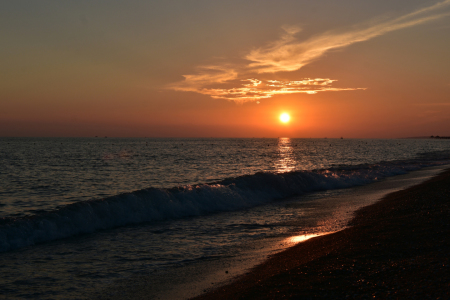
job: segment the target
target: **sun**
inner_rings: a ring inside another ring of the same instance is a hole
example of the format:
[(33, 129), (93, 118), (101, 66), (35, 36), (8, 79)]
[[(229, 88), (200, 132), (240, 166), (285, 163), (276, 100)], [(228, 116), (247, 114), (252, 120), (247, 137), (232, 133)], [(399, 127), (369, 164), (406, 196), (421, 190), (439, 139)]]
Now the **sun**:
[(290, 120), (290, 115), (286, 113), (282, 113), (279, 118), (281, 119), (279, 120), (283, 123), (288, 123)]

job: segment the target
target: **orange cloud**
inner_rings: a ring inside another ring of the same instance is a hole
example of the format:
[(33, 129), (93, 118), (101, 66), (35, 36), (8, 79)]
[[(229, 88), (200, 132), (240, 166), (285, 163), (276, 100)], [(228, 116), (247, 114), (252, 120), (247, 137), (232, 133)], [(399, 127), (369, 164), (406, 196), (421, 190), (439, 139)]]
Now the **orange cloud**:
[(181, 91), (190, 91), (197, 92), (206, 86), (224, 83), (235, 79), (238, 77), (238, 73), (234, 69), (227, 65), (217, 66), (209, 65), (211, 66), (204, 66), (198, 67), (198, 73), (194, 75), (182, 75), (185, 79), (184, 81), (169, 85), (170, 89)]
[(284, 28), (285, 34), (278, 40), (270, 43), (266, 46), (252, 51), (244, 57), (251, 62), (248, 67), (258, 73), (273, 73), (283, 71), (295, 71), (323, 55), (327, 51), (334, 49), (342, 48), (358, 42), (366, 41), (389, 32), (421, 24), (450, 15), (450, 12), (445, 12), (435, 13), (437, 11), (450, 6), (450, 0), (446, 0), (437, 4), (391, 20), (374, 24), (362, 25), (357, 26), (358, 28), (343, 32), (332, 31), (316, 36), (312, 37), (305, 41), (300, 42), (296, 40), (294, 36), (299, 30), (288, 29)]
[(318, 59), (328, 51), (334, 49), (343, 48), (358, 42), (362, 42), (393, 31), (421, 24), (449, 16), (450, 12), (441, 11), (450, 6), (450, 0), (447, 0), (391, 20), (374, 22), (359, 25), (345, 31), (331, 31), (315, 36), (303, 41), (298, 41), (295, 36), (301, 29), (295, 26), (282, 26), (284, 32), (280, 39), (272, 42), (263, 47), (253, 50), (244, 57), (247, 62), (233, 65), (229, 64), (213, 65), (199, 67), (196, 75), (184, 75), (185, 80), (167, 86), (168, 88), (179, 91), (189, 91), (207, 95), (213, 98), (227, 99), (239, 102), (252, 101), (269, 98), (276, 95), (300, 93), (313, 94), (324, 91), (337, 91), (360, 90), (365, 88), (334, 88), (330, 86), (336, 80), (326, 79), (304, 79), (296, 81), (286, 81), (249, 79), (257, 74), (296, 71), (314, 60)]
[(333, 91), (356, 90), (361, 88), (335, 88), (328, 86), (336, 80), (316, 78), (318, 79), (311, 79), (307, 78), (300, 81), (288, 81), (268, 80), (264, 81), (256, 79), (251, 79), (241, 80), (241, 82), (250, 82), (248, 83), (241, 83), (239, 87), (225, 88), (210, 88), (198, 87), (194, 88), (191, 86), (185, 89), (179, 86), (175, 89), (182, 91), (193, 91), (202, 94), (208, 95), (216, 99), (223, 99), (232, 100), (238, 102), (255, 101), (270, 98), (275, 95), (295, 94), (298, 93), (315, 94), (324, 91)]

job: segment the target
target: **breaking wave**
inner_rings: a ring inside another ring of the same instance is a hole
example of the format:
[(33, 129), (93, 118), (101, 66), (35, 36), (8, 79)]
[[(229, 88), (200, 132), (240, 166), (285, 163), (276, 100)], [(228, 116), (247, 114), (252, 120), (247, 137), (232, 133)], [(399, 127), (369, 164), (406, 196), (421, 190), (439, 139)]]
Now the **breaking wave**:
[(267, 172), (227, 179), (213, 183), (183, 186), (167, 189), (150, 188), (101, 199), (79, 202), (37, 215), (29, 217), (15, 218), (3, 218), (0, 222), (0, 252), (8, 251), (35, 244), (132, 224), (205, 215), (219, 212), (240, 210), (288, 197), (316, 191), (345, 188), (367, 184), (391, 176), (402, 174), (428, 166), (447, 163), (448, 161), (433, 162), (415, 161), (400, 161), (398, 162), (387, 162), (371, 165), (341, 166), (324, 170), (298, 171), (283, 173), (271, 173)]

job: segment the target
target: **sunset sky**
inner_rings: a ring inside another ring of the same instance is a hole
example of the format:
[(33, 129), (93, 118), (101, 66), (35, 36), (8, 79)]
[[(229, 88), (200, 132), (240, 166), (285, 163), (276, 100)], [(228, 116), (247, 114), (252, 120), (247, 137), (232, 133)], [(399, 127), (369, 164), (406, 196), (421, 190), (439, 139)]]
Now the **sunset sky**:
[[(178, 0), (156, 1), (143, 0), (113, 1), (28, 1), (18, 0), (0, 2), (0, 136), (90, 136), (145, 137), (306, 137), (387, 138), (438, 135), (450, 135), (450, 1), (406, 0), (385, 0), (255, 1)], [(290, 114), (290, 122), (279, 121), (282, 113)]]

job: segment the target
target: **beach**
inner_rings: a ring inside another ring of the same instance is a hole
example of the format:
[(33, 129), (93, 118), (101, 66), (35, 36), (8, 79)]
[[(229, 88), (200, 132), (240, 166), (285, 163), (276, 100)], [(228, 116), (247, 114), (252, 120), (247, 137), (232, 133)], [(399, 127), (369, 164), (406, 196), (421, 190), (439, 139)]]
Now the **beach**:
[[(4, 155), (0, 159), (6, 167), (0, 185), (3, 189), (0, 229), (0, 267), (6, 271), (0, 278), (0, 298), (11, 299), (187, 299), (207, 293), (226, 285), (276, 254), (294, 246), (305, 236), (310, 237), (338, 232), (346, 228), (358, 209), (371, 205), (388, 194), (411, 187), (432, 178), (450, 167), (448, 140), (384, 140), (316, 139), (172, 139), (18, 138), (4, 140), (0, 148)], [(341, 236), (334, 242), (325, 236), (323, 252), (347, 246)], [(319, 257), (321, 248), (295, 256), (309, 262)], [(257, 272), (266, 278), (282, 272)], [(282, 270), (294, 268), (295, 264), (285, 261), (291, 266)], [(309, 243), (322, 240), (314, 238)], [(347, 254), (338, 257), (351, 257)]]
[(450, 266), (449, 262), (450, 244), (450, 169), (439, 175), (421, 184), (388, 195), (378, 202), (357, 211), (350, 227), (335, 233), (311, 239), (272, 256), (265, 262), (255, 267), (229, 284), (199, 296), (193, 299), (314, 299), (318, 298), (335, 299), (450, 299)]

